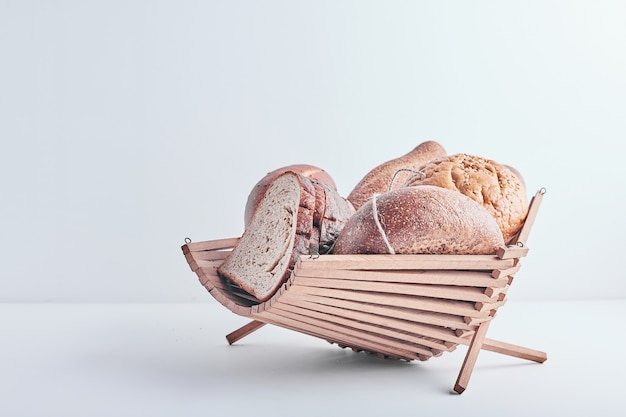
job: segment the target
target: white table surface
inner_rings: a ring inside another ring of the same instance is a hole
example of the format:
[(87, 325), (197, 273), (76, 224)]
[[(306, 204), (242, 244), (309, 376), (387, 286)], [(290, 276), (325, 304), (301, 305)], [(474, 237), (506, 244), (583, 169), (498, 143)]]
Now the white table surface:
[(548, 359), (543, 365), (482, 350), (466, 391), (460, 396), (451, 391), (467, 348), (463, 346), (425, 362), (390, 361), (340, 348), (325, 341), (274, 326), (266, 326), (229, 347), (223, 336), (247, 322), (210, 299), (207, 303), (185, 304), (0, 304), (0, 417), (43, 416), (264, 416), (409, 415), (520, 416), (596, 416), (625, 415), (626, 401), (623, 392), (626, 371), (624, 326), (626, 300), (562, 302), (510, 302), (500, 308), (487, 337), (548, 352)]

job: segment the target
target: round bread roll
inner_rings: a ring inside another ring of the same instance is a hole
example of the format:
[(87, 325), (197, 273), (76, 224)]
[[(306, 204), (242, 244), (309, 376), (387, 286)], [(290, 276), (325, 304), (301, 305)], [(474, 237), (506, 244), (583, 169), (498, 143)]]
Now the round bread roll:
[(494, 254), (498, 248), (504, 244), (503, 237), (495, 220), (486, 209), (468, 197), (455, 191), (433, 186), (419, 186), (402, 188), (374, 196), (355, 213), (348, 221), (337, 238), (333, 251), (334, 254), (378, 254), (382, 253), (401, 254)]
[(510, 243), (520, 230), (527, 215), (528, 205), (525, 186), (521, 174), (498, 162), (481, 157), (461, 153), (444, 157), (432, 161), (419, 168), (420, 173), (415, 175), (406, 182), (404, 186), (413, 186), (432, 185), (459, 192), (469, 197), (487, 209), (495, 219), (501, 231), (506, 244)]
[(332, 177), (326, 171), (319, 167), (307, 164), (294, 164), (288, 166), (282, 167), (274, 170), (268, 173), (255, 184), (248, 196), (244, 214), (244, 225), (247, 227), (258, 205), (271, 183), (282, 174), (286, 172), (293, 172), (309, 178), (317, 179), (331, 188), (337, 191), (337, 187)]
[(447, 155), (445, 149), (438, 143), (434, 141), (426, 141), (417, 146), (407, 154), (383, 163), (374, 168), (363, 177), (350, 193), (347, 198), (353, 205), (356, 210), (371, 198), (376, 193), (383, 193), (395, 189), (400, 188), (407, 180), (419, 167), (432, 160)]

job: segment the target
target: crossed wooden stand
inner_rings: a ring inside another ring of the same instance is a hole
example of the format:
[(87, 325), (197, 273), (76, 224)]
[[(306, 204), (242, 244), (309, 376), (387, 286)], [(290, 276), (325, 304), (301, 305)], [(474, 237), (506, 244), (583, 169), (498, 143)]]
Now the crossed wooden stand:
[(506, 302), (506, 295), (515, 274), (520, 268), (520, 259), (528, 254), (527, 240), (546, 189), (540, 189), (531, 200), (526, 220), (514, 243), (499, 249), (495, 255), (390, 255), (384, 254), (362, 255), (323, 255), (315, 257), (300, 257), (291, 276), (269, 300), (261, 302), (217, 274), (217, 269), (240, 238), (222, 239), (184, 244), (182, 249), (188, 263), (203, 285), (216, 300), (234, 313), (253, 320), (225, 337), (232, 344), (266, 324), (271, 324), (324, 339), (343, 348), (372, 353), (387, 358), (424, 361), (455, 349), (459, 345), (469, 346), (453, 390), (459, 394), (465, 391), (481, 349), (541, 363), (547, 359), (547, 353), (485, 338), (488, 328), (498, 308)]

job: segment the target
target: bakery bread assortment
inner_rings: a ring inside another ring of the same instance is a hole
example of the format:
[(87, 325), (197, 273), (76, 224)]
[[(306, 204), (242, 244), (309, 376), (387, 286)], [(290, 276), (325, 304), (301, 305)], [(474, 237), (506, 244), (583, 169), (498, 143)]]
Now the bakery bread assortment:
[[(240, 237), (194, 242), (186, 238), (182, 250), (189, 266), (216, 301), (234, 313), (252, 320), (226, 335), (227, 343), (232, 344), (267, 324), (319, 338), (339, 347), (395, 360), (425, 361), (456, 349), (460, 344), (469, 347), (453, 389), (459, 394), (465, 391), (478, 355), (482, 349), (541, 363), (548, 358), (544, 352), (486, 338), (490, 322), (507, 300), (507, 292), (529, 249), (526, 242), (546, 189), (541, 189), (532, 197), (526, 210), (519, 212), (516, 206), (526, 198), (524, 181), (520, 172), (509, 166), (471, 155), (440, 155), (411, 170), (409, 178), (387, 176), (386, 169), (373, 170), (381, 174), (377, 185), (373, 187), (375, 174), (355, 188), (363, 199), (358, 208), (338, 192), (333, 180), (314, 178), (298, 168), (282, 168), (261, 179), (251, 194), (260, 193), (260, 198), (250, 197), (254, 207)], [(518, 216), (522, 218), (519, 232), (515, 229)], [(405, 170), (393, 162), (393, 169)]]
[(448, 155), (440, 143), (429, 141), (420, 144), (407, 154), (379, 165), (366, 174), (345, 198), (339, 194), (335, 181), (326, 171), (313, 165), (297, 164), (275, 169), (259, 180), (249, 194), (244, 213), (245, 229), (237, 244), (216, 270), (220, 277), (260, 302), (268, 300), (289, 277), (299, 257), (321, 254), (448, 254), (463, 255), (492, 254), (515, 238), (527, 215), (527, 204), (524, 180), (519, 172), (513, 168), (482, 157), (465, 154)]
[(467, 154), (459, 153), (434, 160), (420, 167), (419, 172), (406, 182), (404, 186), (432, 185), (460, 192), (469, 197), (487, 209), (497, 221), (506, 243), (511, 242), (522, 226), (527, 213), (528, 205), (525, 186), (520, 174), (507, 166), (486, 158)]
[(288, 170), (272, 180), (257, 207), (238, 244), (218, 268), (219, 274), (250, 294), (260, 301), (266, 301), (288, 277), (300, 255), (316, 254), (331, 247), (342, 226), (354, 212), (352, 205), (331, 187), (317, 180)]
[(430, 161), (446, 155), (446, 152), (442, 145), (434, 141), (427, 141), (420, 144), (406, 154), (394, 159), (382, 163), (374, 168), (365, 175), (353, 189), (349, 194), (347, 198), (353, 205), (357, 209), (369, 200), (374, 194), (386, 192), (401, 187), (413, 173), (418, 170), (421, 166)]
[(460, 193), (436, 186), (422, 186), (418, 187), (406, 187), (373, 196), (368, 202), (361, 206), (344, 227), (335, 244), (333, 254), (494, 254), (498, 248), (504, 244), (502, 235), (495, 220), (486, 209), (468, 197)]

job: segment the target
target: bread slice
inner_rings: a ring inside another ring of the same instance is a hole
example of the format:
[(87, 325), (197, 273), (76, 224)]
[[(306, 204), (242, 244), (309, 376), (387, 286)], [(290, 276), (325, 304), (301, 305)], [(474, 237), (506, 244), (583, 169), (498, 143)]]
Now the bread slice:
[(261, 301), (268, 300), (289, 277), (299, 256), (303, 255), (328, 253), (341, 230), (355, 211), (351, 203), (341, 196), (331, 185), (314, 178), (310, 178), (296, 172), (286, 171), (271, 181), (262, 199), (260, 199), (250, 221), (237, 245), (218, 269), (218, 273)]
[(373, 195), (377, 193), (380, 194), (395, 189), (400, 188), (407, 180), (412, 175), (411, 171), (417, 171), (420, 166), (430, 161), (447, 155), (446, 150), (438, 142), (432, 141), (427, 141), (420, 144), (406, 154), (394, 159), (385, 162), (377, 166), (367, 173), (359, 182), (350, 193), (347, 198), (357, 210), (364, 204), (368, 202)]
[(434, 186), (405, 187), (375, 196), (370, 201), (359, 208), (342, 230), (335, 244), (333, 254), (379, 254), (383, 253), (402, 254), (495, 254), (497, 249), (504, 244), (502, 235), (495, 220), (485, 208), (468, 197), (458, 192)]
[(260, 301), (268, 300), (288, 277), (299, 255), (309, 254), (311, 247), (311, 238), (313, 234), (313, 214), (315, 207), (315, 190), (312, 184), (303, 176), (293, 172), (287, 172), (274, 179), (267, 189), (237, 245), (218, 269), (219, 274), (235, 283)]

